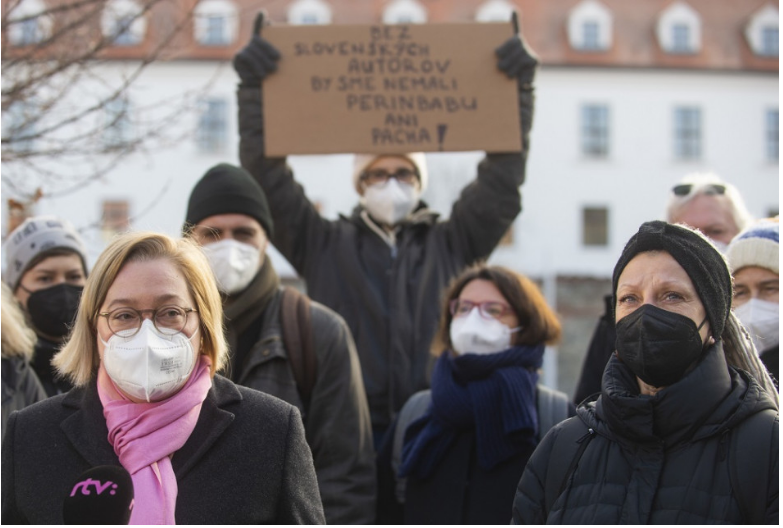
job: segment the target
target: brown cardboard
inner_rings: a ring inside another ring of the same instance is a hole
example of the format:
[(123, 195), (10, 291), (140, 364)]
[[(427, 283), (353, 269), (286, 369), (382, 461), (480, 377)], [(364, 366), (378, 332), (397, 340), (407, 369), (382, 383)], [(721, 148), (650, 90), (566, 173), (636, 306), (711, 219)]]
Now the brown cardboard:
[(461, 23), (450, 24), (366, 26), (362, 25), (286, 26), (264, 27), (262, 35), (281, 52), (277, 71), (264, 80), (262, 92), (264, 108), (266, 152), (268, 156), (329, 153), (392, 153), (418, 151), (449, 151), (482, 150), (492, 152), (519, 152), (521, 144), (516, 81), (508, 78), (498, 68), (494, 50), (513, 34), (511, 23)]

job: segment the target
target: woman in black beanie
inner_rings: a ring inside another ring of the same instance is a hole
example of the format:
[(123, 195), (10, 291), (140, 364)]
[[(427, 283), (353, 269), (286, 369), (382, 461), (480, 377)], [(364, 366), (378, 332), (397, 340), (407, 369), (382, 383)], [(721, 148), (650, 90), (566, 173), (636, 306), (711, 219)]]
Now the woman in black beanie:
[(522, 524), (645, 524), (778, 523), (778, 397), (771, 379), (755, 355), (745, 332), (731, 312), (732, 282), (727, 263), (717, 249), (700, 233), (681, 226), (657, 221), (643, 224), (627, 244), (613, 273), (613, 294), (617, 334), (616, 351), (604, 370), (601, 396), (596, 401), (580, 405), (576, 416), (555, 427), (535, 450), (520, 481), (513, 507), (513, 521)]

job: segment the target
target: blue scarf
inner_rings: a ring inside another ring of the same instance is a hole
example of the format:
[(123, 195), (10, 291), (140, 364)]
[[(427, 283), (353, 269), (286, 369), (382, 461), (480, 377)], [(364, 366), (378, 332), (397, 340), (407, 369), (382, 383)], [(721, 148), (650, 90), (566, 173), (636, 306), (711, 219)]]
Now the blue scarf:
[(536, 398), (537, 370), (543, 363), (544, 344), (533, 346), (519, 346), (494, 354), (467, 354), (453, 358), (445, 351), (436, 363), (432, 376), (432, 402), (426, 413), (410, 425), (405, 432), (399, 476), (404, 477), (414, 473), (419, 479), (428, 477), (441, 461), (461, 430), (475, 428), (476, 446), (480, 467), (489, 470), (520, 452), (527, 445), (537, 445), (538, 425)]

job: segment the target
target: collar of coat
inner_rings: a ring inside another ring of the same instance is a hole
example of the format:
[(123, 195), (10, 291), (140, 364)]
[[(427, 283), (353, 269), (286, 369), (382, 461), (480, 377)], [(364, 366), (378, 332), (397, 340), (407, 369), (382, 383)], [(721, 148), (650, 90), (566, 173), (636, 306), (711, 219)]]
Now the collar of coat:
[(365, 208), (360, 204), (355, 207), (350, 217), (347, 217), (341, 214), (340, 218), (346, 220), (370, 230), (377, 235), (389, 245), (393, 247), (396, 245), (396, 235), (403, 229), (410, 227), (435, 225), (440, 214), (430, 210), (426, 202), (420, 200), (414, 212), (396, 225), (394, 230), (391, 234), (384, 230), (380, 224), (373, 220)]
[[(120, 465), (119, 459), (108, 439), (108, 431), (102, 405), (97, 392), (97, 377), (95, 375), (87, 386), (73, 389), (62, 399), (62, 405), (73, 412), (61, 422), (60, 426), (76, 451), (92, 466), (105, 465)], [(177, 479), (183, 478), (194, 465), (207, 453), (210, 448), (222, 435), (233, 421), (235, 415), (225, 408), (242, 400), (242, 395), (233, 383), (219, 375), (215, 375), (210, 389), (203, 403), (196, 426), (184, 446), (173, 455), (172, 464)]]

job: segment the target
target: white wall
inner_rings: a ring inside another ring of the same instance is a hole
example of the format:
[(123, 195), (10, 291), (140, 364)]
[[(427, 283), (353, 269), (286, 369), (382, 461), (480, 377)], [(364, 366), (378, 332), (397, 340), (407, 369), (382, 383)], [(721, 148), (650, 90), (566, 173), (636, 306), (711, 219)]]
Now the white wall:
[[(497, 250), (491, 259), (534, 276), (558, 274), (608, 276), (626, 240), (643, 221), (662, 217), (668, 189), (688, 171), (714, 170), (740, 189), (753, 215), (762, 215), (779, 204), (778, 163), (765, 160), (765, 111), (778, 106), (778, 77), (774, 75), (647, 70), (543, 67), (536, 78), (536, 109), (527, 177), (523, 190), (523, 212), (515, 223), (515, 245)], [(98, 229), (87, 227), (98, 223), (103, 199), (128, 199), (134, 216), (151, 208), (133, 221), (134, 228), (179, 233), (191, 188), (209, 167), (220, 162), (238, 163), (235, 98), (236, 76), (228, 63), (185, 61), (153, 64), (135, 86), (131, 97), (149, 118), (165, 110), (148, 106), (161, 98), (175, 98), (185, 90), (198, 92), (212, 79), (208, 95), (224, 97), (229, 101), (229, 140), (224, 153), (200, 154), (194, 139), (196, 113), (181, 113), (173, 134), (186, 139), (172, 145), (160, 141), (149, 150), (123, 162), (105, 179), (67, 196), (41, 199), (35, 212), (63, 216), (83, 228), (95, 258), (105, 244)], [(297, 176), (312, 200), (321, 202), (327, 218), (349, 213), (358, 200), (351, 184), (351, 159), (350, 155), (290, 157)], [(425, 200), (446, 216), (461, 187), (473, 177), (481, 153), (428, 154), (431, 177)], [(703, 131), (703, 160), (683, 163), (673, 158), (673, 107), (679, 104), (693, 104), (702, 107)], [(583, 103), (606, 103), (610, 112), (610, 155), (604, 160), (586, 159), (580, 152), (580, 108)], [(610, 207), (609, 247), (588, 249), (581, 246), (581, 209), (590, 205)], [(118, 65), (108, 66), (103, 79), (118, 75)], [(4, 186), (4, 198), (13, 196)]]

